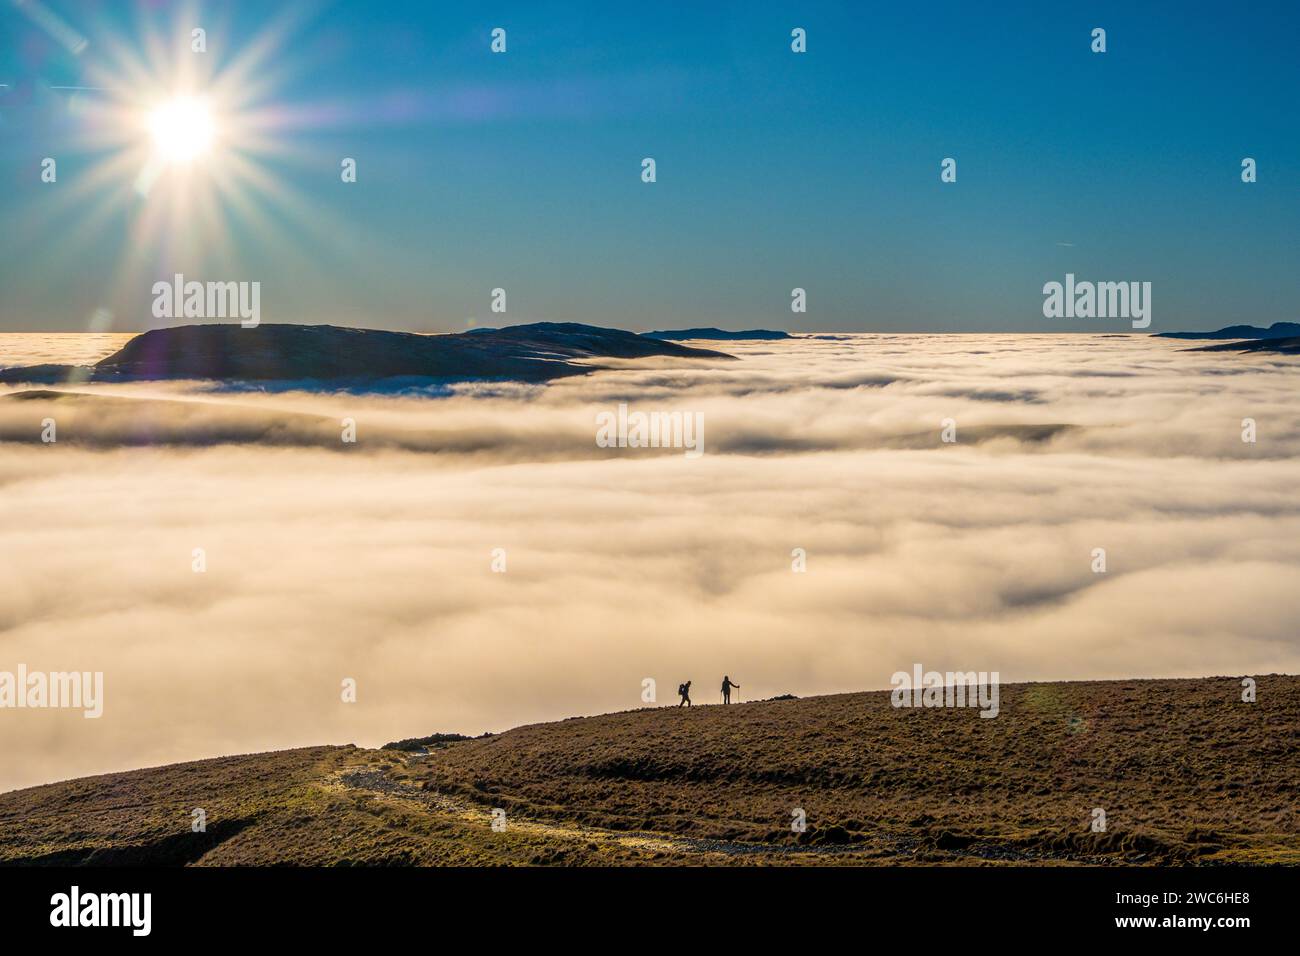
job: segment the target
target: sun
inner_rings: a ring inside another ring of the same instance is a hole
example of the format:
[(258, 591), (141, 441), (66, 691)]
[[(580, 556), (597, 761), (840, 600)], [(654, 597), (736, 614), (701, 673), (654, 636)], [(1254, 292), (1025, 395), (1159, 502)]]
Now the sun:
[[(348, 248), (358, 241), (357, 226), (293, 185), (287, 169), (314, 169), (320, 161), (311, 139), (318, 130), (373, 117), (375, 104), (368, 100), (338, 99), (332, 91), (323, 99), (293, 101), (283, 98), (282, 83), (314, 66), (294, 53), (310, 5), (280, 5), (284, 10), (253, 35), (228, 34), (223, 55), (193, 56), (181, 38), (190, 36), (198, 0), (137, 3), (84, 5), (174, 9), (172, 18), (143, 19), (124, 32), (108, 22), (96, 26), (97, 45), (84, 51), (83, 86), (63, 88), (70, 143), (93, 161), (56, 193), (46, 192), (24, 212), (38, 222), (75, 216), (81, 224), (66, 234), (68, 249), (91, 258), (112, 249), (114, 272), (101, 300), (126, 300), (164, 275), (252, 260), (249, 248), (302, 247), (309, 236), (315, 254), (335, 249), (333, 237), (348, 237)], [(5, 111), (0, 108), (0, 153), (4, 153)], [(385, 237), (371, 234), (364, 245), (380, 248)], [(0, 39), (0, 66), (4, 66), (4, 43)], [(0, 11), (14, 4), (0, 0)], [(41, 7), (35, 0), (18, 5)]]
[(187, 163), (197, 159), (209, 152), (216, 137), (216, 126), (209, 103), (199, 96), (179, 95), (155, 107), (149, 114), (148, 125), (156, 151), (165, 160), (172, 163)]

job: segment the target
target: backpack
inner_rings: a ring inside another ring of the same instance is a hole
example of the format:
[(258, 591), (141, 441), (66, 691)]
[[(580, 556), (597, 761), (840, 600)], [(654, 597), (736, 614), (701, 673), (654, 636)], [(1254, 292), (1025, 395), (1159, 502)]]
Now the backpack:
[(687, 693), (686, 684), (680, 684), (678, 690), (678, 694), (685, 697)]

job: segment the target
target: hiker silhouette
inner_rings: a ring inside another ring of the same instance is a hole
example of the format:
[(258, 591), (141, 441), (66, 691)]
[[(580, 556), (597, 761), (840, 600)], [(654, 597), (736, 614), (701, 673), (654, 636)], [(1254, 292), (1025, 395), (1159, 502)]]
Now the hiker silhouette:
[(679, 685), (678, 692), (681, 697), (681, 701), (679, 703), (679, 707), (684, 705), (691, 706), (691, 701), (689, 697), (689, 692), (691, 684), (691, 680)]
[(724, 704), (730, 704), (730, 691), (732, 687), (739, 689), (741, 686), (730, 681), (729, 676), (724, 675), (724, 677), (721, 688)]

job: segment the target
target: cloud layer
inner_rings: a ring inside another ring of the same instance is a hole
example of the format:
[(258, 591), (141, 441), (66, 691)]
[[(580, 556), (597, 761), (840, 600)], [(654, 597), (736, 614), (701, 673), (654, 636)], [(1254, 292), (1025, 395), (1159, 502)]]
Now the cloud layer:
[[(862, 336), (727, 345), (742, 362), (627, 366), (541, 387), (466, 384), (441, 397), (217, 392), (195, 385), (82, 389), (90, 398), (0, 398), (0, 669), (104, 670), (105, 716), (96, 722), (68, 712), (0, 710), (0, 788), (210, 755), (327, 742), (375, 743), (439, 731), (471, 732), (641, 705), (642, 679), (655, 678), (661, 704), (688, 678), (703, 703), (726, 671), (750, 697), (882, 688), (896, 669), (999, 670), (1004, 681), (1300, 671), (1300, 425), (1293, 410), (1300, 365), (1257, 357), (1180, 351), (1180, 344), (1129, 336)], [(597, 448), (595, 415), (624, 402), (638, 410), (704, 414), (706, 454), (694, 460), (675, 450)], [(57, 420), (59, 442), (40, 443), (43, 418)], [(358, 703), (339, 700), (344, 678), (358, 681)], [(357, 443), (339, 441), (343, 418), (356, 420)], [(207, 573), (191, 572), (192, 549), (205, 549)], [(1259, 440), (1242, 443), (1242, 419), (1254, 418)], [(807, 573), (791, 572), (794, 548), (806, 549)], [(1093, 573), (1093, 549), (1106, 549), (1107, 573)], [(956, 443), (939, 441), (943, 420), (955, 421)], [(495, 548), (505, 549), (507, 572), (490, 570)]]

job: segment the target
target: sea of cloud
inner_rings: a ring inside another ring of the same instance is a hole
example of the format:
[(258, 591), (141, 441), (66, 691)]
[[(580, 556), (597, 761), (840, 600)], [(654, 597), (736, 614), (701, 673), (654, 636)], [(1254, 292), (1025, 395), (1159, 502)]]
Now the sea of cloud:
[[(16, 389), (0, 398), (0, 670), (104, 671), (104, 717), (91, 721), (72, 711), (0, 710), (0, 789), (214, 755), (332, 742), (368, 745), (436, 732), (500, 730), (519, 724), (642, 706), (643, 680), (656, 680), (659, 704), (674, 703), (677, 683), (693, 679), (696, 702), (714, 702), (723, 672), (741, 684), (744, 699), (883, 688), (897, 669), (998, 671), (1004, 681), (1300, 672), (1300, 427), (1295, 402), (1300, 366), (1294, 359), (1185, 351), (1187, 344), (1135, 336), (859, 335), (724, 345), (740, 362), (626, 363), (546, 386), (483, 383), (396, 395), (214, 389), (197, 383), (65, 388), (73, 397)], [(623, 402), (633, 410), (703, 414), (706, 450), (598, 448), (595, 417)], [(44, 419), (56, 421), (58, 442), (40, 441)], [(357, 681), (356, 703), (340, 699), (344, 679)], [(340, 441), (344, 418), (355, 421), (357, 442)], [(792, 571), (793, 549), (805, 549), (807, 572)], [(1244, 418), (1256, 421), (1257, 441), (1242, 442)], [(956, 443), (940, 441), (945, 418), (955, 422)], [(205, 550), (207, 571), (192, 571), (193, 549)], [(1094, 549), (1106, 549), (1106, 573), (1094, 572)], [(493, 549), (504, 549), (506, 573), (493, 572)]]

